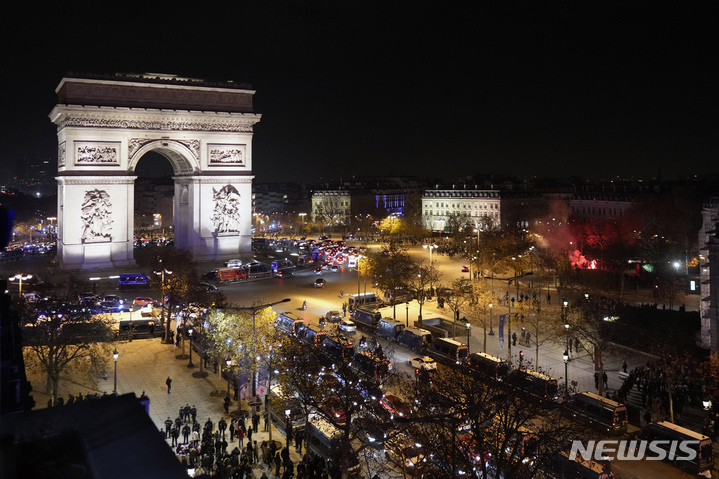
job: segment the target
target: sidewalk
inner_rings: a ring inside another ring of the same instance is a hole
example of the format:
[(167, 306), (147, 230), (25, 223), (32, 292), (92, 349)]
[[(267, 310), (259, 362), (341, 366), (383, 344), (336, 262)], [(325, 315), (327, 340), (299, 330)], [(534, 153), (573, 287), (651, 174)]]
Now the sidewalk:
[[(199, 371), (199, 357), (193, 354), (194, 368), (187, 368), (189, 359), (175, 359), (182, 354), (182, 348), (162, 343), (160, 338), (138, 339), (131, 342), (117, 342), (118, 359), (117, 364), (117, 394), (135, 393), (138, 398), (144, 391), (150, 400), (150, 416), (158, 431), (165, 428), (164, 422), (169, 416), (173, 421), (179, 415), (179, 408), (188, 404), (197, 408), (197, 421), (203, 425), (209, 417), (215, 425), (224, 417), (228, 424), (232, 417), (224, 413), (224, 405), (223, 401), (227, 391), (227, 383), (219, 378), (212, 367), (205, 369), (209, 374), (201, 378), (194, 377), (192, 373)], [(110, 368), (108, 378), (100, 381), (98, 390), (94, 390), (68, 379), (61, 380), (60, 394), (65, 400), (71, 392), (73, 395), (103, 392), (112, 393), (114, 377)], [(45, 408), (49, 397), (38, 384), (32, 393), (37, 403), (36, 408)], [(263, 432), (263, 422), (260, 423), (260, 432), (253, 433), (253, 440), (260, 444), (265, 440), (269, 440), (269, 432)], [(282, 431), (272, 425), (272, 439), (285, 445), (286, 439)], [(274, 468), (268, 471), (257, 464), (253, 466), (259, 478), (263, 470), (270, 477), (274, 477)], [(303, 457), (290, 446), (290, 457), (296, 465)], [(238, 445), (237, 439), (231, 443), (227, 432), (228, 452)], [(171, 392), (168, 394), (165, 382), (168, 376), (172, 379)], [(233, 399), (229, 413), (236, 413), (238, 405)], [(246, 402), (239, 402), (242, 408), (249, 411)], [(186, 358), (189, 351), (189, 345), (185, 345)], [(168, 438), (168, 448), (171, 442)]]

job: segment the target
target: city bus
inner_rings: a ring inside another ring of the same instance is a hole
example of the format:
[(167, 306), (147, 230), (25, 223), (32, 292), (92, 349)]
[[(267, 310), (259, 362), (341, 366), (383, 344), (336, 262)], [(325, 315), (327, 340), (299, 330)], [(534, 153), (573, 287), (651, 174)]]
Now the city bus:
[(473, 353), (469, 355), (466, 365), (468, 369), (484, 377), (494, 380), (502, 381), (506, 378), (510, 370), (506, 362), (501, 359), (485, 353)]
[(315, 326), (309, 325), (305, 325), (303, 324), (297, 328), (295, 335), (300, 341), (316, 348), (320, 348), (324, 340), (327, 336), (327, 332)]

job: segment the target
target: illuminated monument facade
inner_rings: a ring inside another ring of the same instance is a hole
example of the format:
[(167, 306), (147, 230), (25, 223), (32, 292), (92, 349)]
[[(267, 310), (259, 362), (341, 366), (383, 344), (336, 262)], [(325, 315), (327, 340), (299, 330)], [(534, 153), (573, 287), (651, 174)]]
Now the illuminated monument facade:
[(176, 247), (190, 250), (197, 260), (223, 259), (251, 249), (252, 147), (253, 126), (261, 119), (253, 110), (253, 90), (230, 82), (218, 84), (164, 75), (147, 74), (143, 75), (117, 75), (105, 77), (67, 76), (57, 86), (58, 103), (49, 116), (58, 128), (58, 260), (64, 270), (90, 270), (134, 265), (134, 172), (139, 160), (148, 152), (158, 152), (170, 162), (174, 171), (174, 237)]

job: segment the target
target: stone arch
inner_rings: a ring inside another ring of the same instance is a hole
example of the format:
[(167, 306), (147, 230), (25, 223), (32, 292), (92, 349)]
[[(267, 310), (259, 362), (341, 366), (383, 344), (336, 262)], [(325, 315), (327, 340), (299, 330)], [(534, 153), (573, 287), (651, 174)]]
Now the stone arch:
[(141, 157), (151, 151), (159, 153), (171, 163), (174, 173), (174, 234), (176, 246), (190, 250), (198, 260), (223, 259), (251, 250), (252, 132), (261, 115), (253, 113), (252, 100), (254, 92), (244, 85), (234, 83), (212, 84), (203, 81), (156, 75), (114, 75), (106, 78), (74, 76), (63, 78), (57, 89), (58, 103), (49, 116), (58, 127), (58, 261), (64, 270), (86, 270), (134, 266), (134, 171)]
[(188, 141), (165, 139), (149, 139), (145, 140), (137, 139), (130, 139), (128, 174), (134, 174), (136, 166), (141, 158), (148, 152), (155, 152), (166, 158), (171, 163), (175, 176), (184, 176), (199, 173), (200, 169), (199, 162), (199, 140), (193, 140)]

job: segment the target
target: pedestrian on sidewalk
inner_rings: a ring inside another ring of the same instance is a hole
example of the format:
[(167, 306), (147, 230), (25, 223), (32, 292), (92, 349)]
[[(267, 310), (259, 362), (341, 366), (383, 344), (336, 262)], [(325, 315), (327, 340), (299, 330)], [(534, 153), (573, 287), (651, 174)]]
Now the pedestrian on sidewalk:
[(280, 469), (282, 462), (279, 451), (275, 455), (274, 459), (275, 467), (275, 476), (279, 477), (280, 475)]
[(624, 373), (628, 372), (627, 371), (627, 367), (628, 367), (626, 360), (623, 360), (622, 368)]
[(264, 428), (264, 432), (268, 432), (269, 430), (269, 425), (268, 412), (266, 408), (263, 413)]
[(168, 376), (166, 380), (167, 390), (168, 394), (170, 394), (171, 390), (172, 379)]
[(531, 345), (531, 333), (528, 331), (527, 330), (526, 337), (526, 345), (529, 346)]
[(244, 426), (240, 426), (237, 435), (239, 444), (239, 448), (242, 449), (244, 444), (244, 439), (245, 433)]
[(218, 428), (221, 433), (221, 434), (224, 439), (225, 433), (225, 431), (227, 427), (227, 424), (223, 417), (218, 422)]
[(229, 428), (231, 441), (229, 442), (233, 442), (234, 440), (235, 435), (236, 431), (236, 420), (233, 418), (230, 423)]
[(166, 438), (170, 438), (171, 436), (171, 430), (173, 423), (169, 416), (168, 416), (164, 424), (165, 424), (165, 428)]
[(303, 438), (303, 434), (297, 434), (295, 438), (295, 442), (296, 450), (298, 453), (301, 453), (302, 447)]
[(260, 464), (259, 463), (259, 448), (257, 444), (257, 440), (253, 441), (253, 453), (254, 463)]
[(255, 412), (252, 418), (253, 429), (255, 432), (259, 431), (259, 428), (260, 416), (258, 412)]
[(607, 388), (608, 388), (608, 377), (606, 371), (603, 371), (602, 378), (604, 387)]
[(247, 438), (250, 443), (252, 442), (253, 427), (251, 426), (247, 428)]
[(515, 331), (512, 335), (512, 345), (515, 346), (516, 346), (517, 340), (517, 336)]
[(225, 414), (229, 414), (229, 408), (231, 401), (229, 395), (226, 395), (224, 399), (224, 406)]

